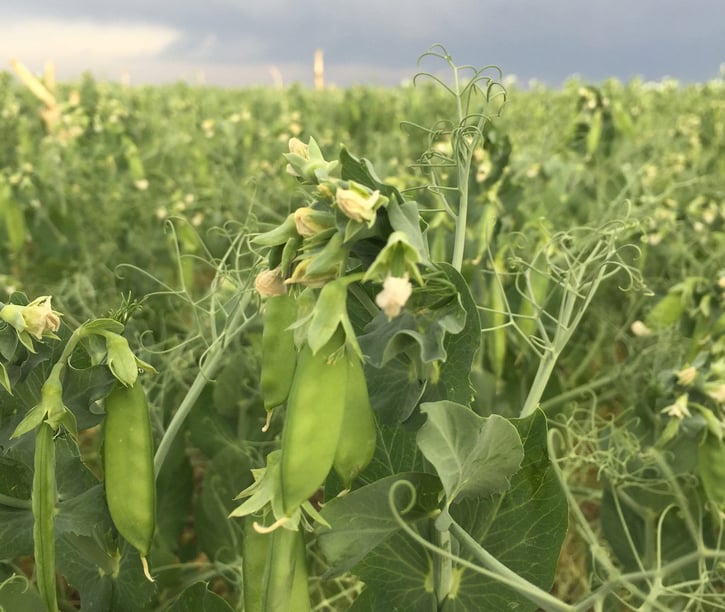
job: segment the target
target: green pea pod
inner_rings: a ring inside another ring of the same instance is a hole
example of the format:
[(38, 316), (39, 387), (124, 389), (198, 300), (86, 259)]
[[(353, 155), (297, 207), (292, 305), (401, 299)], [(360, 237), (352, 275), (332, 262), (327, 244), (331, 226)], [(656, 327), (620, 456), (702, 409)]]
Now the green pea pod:
[(106, 498), (112, 519), (118, 531), (125, 540), (139, 551), (146, 571), (146, 558), (150, 549), (155, 528), (156, 509), (155, 494), (155, 478), (153, 462), (153, 441), (148, 404), (143, 387), (138, 380), (130, 388), (117, 384), (105, 399), (106, 416), (104, 426), (104, 440), (103, 451)]
[(348, 359), (345, 408), (340, 435), (335, 453), (333, 465), (345, 488), (350, 488), (354, 480), (371, 461), (375, 451), (376, 443), (376, 430), (375, 419), (370, 402), (366, 381), (362, 364), (356, 355), (351, 355)]
[(298, 529), (293, 531), (283, 528), (278, 528), (269, 536), (272, 540), (269, 545), (263, 584), (262, 612), (278, 612), (282, 611), (307, 612), (311, 609), (307, 579), (305, 545), (302, 531)]
[(685, 311), (686, 306), (681, 292), (676, 290), (672, 290), (660, 299), (648, 313), (645, 319), (645, 323), (647, 327), (656, 332), (662, 331), (674, 325), (678, 322)]
[(52, 427), (43, 421), (37, 432), (34, 462), (34, 471), (32, 497), (32, 508), (34, 519), (33, 535), (37, 585), (49, 612), (54, 612), (58, 609), (55, 573), (55, 539), (54, 524), (55, 506), (57, 501), (55, 448)]
[(253, 526), (254, 520), (252, 516), (247, 516), (244, 521), (244, 527), (242, 547), (242, 558), (244, 610), (253, 611), (262, 610), (265, 590), (263, 581), (267, 560), (270, 553), (270, 545), (273, 539), (273, 534), (261, 534), (254, 530)]
[(287, 410), (281, 444), (280, 478), (284, 511), (288, 516), (313, 495), (324, 482), (332, 466), (340, 434), (345, 408), (348, 365), (345, 358), (334, 359), (334, 353), (342, 346), (342, 335), (339, 328), (328, 343), (314, 354), (306, 342), (300, 352), (287, 404)]
[(266, 298), (264, 318), (264, 327), (262, 337), (261, 387), (265, 409), (269, 412), (285, 402), (289, 393), (296, 365), (296, 352), (293, 330), (287, 329), (297, 319), (297, 305), (290, 294)]
[(698, 472), (706, 495), (721, 511), (725, 511), (725, 443), (709, 432), (698, 448)]

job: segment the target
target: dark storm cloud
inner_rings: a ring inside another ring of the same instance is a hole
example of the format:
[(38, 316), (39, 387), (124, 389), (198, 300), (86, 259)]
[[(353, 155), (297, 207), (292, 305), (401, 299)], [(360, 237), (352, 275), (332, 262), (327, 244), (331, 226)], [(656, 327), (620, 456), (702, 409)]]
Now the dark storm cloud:
[(721, 63), (725, 61), (725, 0), (548, 0), (478, 0), (373, 0), (352, 3), (328, 0), (267, 0), (263, 2), (236, 0), (189, 1), (93, 0), (27, 0), (14, 8), (11, 15), (164, 26), (173, 28), (180, 34), (161, 54), (162, 59), (229, 65), (256, 62), (266, 64), (310, 63), (314, 48), (324, 48), (327, 66), (366, 65), (405, 71), (415, 70), (415, 59), (433, 43), (444, 42), (457, 62), (477, 64), (496, 63), (507, 73), (527, 79), (537, 78), (556, 85), (574, 72), (592, 80), (615, 76), (625, 80), (635, 75), (656, 79), (668, 74), (686, 80), (701, 80), (716, 77)]

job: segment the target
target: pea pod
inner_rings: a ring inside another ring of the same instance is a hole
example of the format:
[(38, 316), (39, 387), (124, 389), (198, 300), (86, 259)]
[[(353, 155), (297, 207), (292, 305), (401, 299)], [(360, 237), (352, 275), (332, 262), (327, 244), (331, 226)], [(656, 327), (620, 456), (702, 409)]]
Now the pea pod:
[(356, 355), (351, 355), (347, 360), (347, 383), (345, 401), (345, 408), (340, 435), (334, 457), (333, 466), (346, 489), (350, 487), (353, 481), (370, 462), (374, 454), (376, 445), (376, 429), (375, 420), (370, 402), (366, 381), (362, 364)]
[(305, 545), (302, 531), (298, 529), (293, 531), (283, 528), (278, 528), (269, 536), (272, 540), (269, 545), (263, 582), (262, 612), (277, 612), (282, 611), (307, 612), (311, 609), (308, 590)]
[(54, 525), (55, 505), (57, 500), (55, 448), (52, 427), (44, 421), (39, 427), (36, 437), (32, 499), (32, 509), (34, 517), (33, 535), (37, 585), (49, 612), (54, 612), (58, 609), (55, 573), (55, 538)]
[(725, 510), (725, 442), (708, 432), (705, 438), (698, 448), (698, 472), (707, 498), (715, 504), (721, 511)]
[(297, 308), (295, 300), (288, 294), (279, 296), (274, 296), (267, 298), (264, 316), (264, 327), (262, 335), (262, 350), (261, 387), (265, 409), (269, 412), (285, 402), (289, 393), (295, 369), (296, 359), (296, 351), (294, 341), (294, 331), (287, 329), (297, 318)]
[(264, 593), (265, 591), (263, 581), (267, 561), (270, 551), (270, 545), (273, 539), (273, 534), (261, 534), (254, 530), (253, 526), (254, 518), (248, 515), (244, 521), (244, 528), (242, 546), (242, 559), (244, 610), (254, 611), (262, 610)]
[(289, 515), (314, 494), (323, 483), (332, 467), (341, 429), (345, 407), (348, 365), (345, 358), (335, 359), (334, 353), (341, 348), (341, 334), (337, 333), (314, 355), (307, 342), (300, 352), (287, 404), (287, 409), (281, 444), (282, 455), (280, 465), (282, 500), (285, 514)]
[(104, 440), (103, 451), (106, 497), (111, 517), (120, 535), (140, 553), (146, 570), (146, 558), (150, 549), (155, 528), (156, 505), (155, 500), (155, 479), (153, 461), (153, 440), (148, 405), (143, 387), (138, 380), (130, 388), (117, 383), (105, 400), (106, 416), (104, 426)]

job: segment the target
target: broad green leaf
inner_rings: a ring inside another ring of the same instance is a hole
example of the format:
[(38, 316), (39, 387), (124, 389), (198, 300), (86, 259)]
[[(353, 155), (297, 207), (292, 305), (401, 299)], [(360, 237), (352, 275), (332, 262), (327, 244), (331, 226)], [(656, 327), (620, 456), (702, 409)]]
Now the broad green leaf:
[(509, 489), (509, 479), (519, 470), (523, 456), (523, 447), (517, 430), (508, 420), (500, 416), (480, 417), (464, 406), (445, 400), (433, 403), (423, 403), (420, 411), (428, 417), (426, 422), (420, 429), (417, 436), (418, 446), (437, 472), (446, 492), (448, 505), (467, 497), (483, 497)]
[(208, 589), (208, 585), (203, 582), (197, 582), (184, 590), (172, 603), (167, 609), (167, 612), (233, 612), (233, 608), (223, 599)]
[(91, 536), (95, 530), (112, 530), (112, 523), (106, 507), (104, 489), (102, 484), (98, 484), (78, 495), (65, 499), (59, 503), (55, 523), (57, 534), (67, 533), (73, 533), (78, 535)]
[(32, 471), (27, 464), (12, 457), (0, 456), (0, 493), (7, 496), (22, 500), (30, 500), (32, 485)]
[(168, 551), (177, 552), (179, 545), (179, 537), (187, 521), (192, 502), (194, 481), (192, 469), (186, 450), (184, 436), (177, 436), (172, 444), (168, 455), (160, 472), (157, 476), (157, 522), (155, 540), (156, 544)]
[(413, 412), (424, 392), (426, 382), (410, 376), (410, 365), (402, 358), (396, 358), (380, 368), (365, 364), (365, 373), (368, 386), (371, 404), (381, 423), (390, 424), (397, 424), (408, 419)]
[(68, 367), (63, 380), (63, 402), (73, 413), (77, 420), (79, 430), (84, 430), (99, 424), (102, 419), (100, 406), (95, 405), (97, 401), (105, 397), (116, 382), (116, 380), (105, 365), (99, 365), (80, 369)]
[(473, 393), (470, 374), (474, 358), (480, 346), (481, 331), (481, 324), (477, 305), (472, 295), (467, 282), (454, 267), (440, 262), (437, 266), (455, 286), (459, 293), (461, 304), (466, 314), (465, 325), (459, 333), (450, 333), (445, 336), (444, 347), (447, 357), (445, 361), (441, 364), (439, 380), (436, 385), (428, 385), (424, 399), (429, 402), (438, 399), (447, 399), (465, 405), (470, 405), (473, 397)]
[[(336, 575), (349, 570), (372, 550), (401, 529), (390, 505), (391, 489), (396, 482), (405, 481), (414, 486), (415, 498), (413, 507), (402, 517), (406, 522), (430, 515), (437, 508), (440, 483), (434, 475), (417, 472), (408, 472), (383, 478), (341, 497), (336, 498), (326, 503), (321, 513), (332, 529), (318, 528), (318, 542), (330, 566), (330, 573)], [(397, 486), (393, 495), (395, 506), (400, 512), (411, 503), (411, 488), (404, 486)]]
[(115, 319), (107, 318), (97, 318), (82, 324), (85, 331), (103, 335), (103, 332), (109, 332), (118, 335), (122, 334), (124, 330), (124, 325)]
[(427, 242), (424, 237), (421, 225), (425, 223), (420, 218), (417, 202), (410, 201), (399, 204), (395, 199), (391, 199), (387, 207), (388, 219), (393, 230), (404, 232), (411, 244), (416, 250), (421, 257), (421, 263), (424, 265), (430, 265), (430, 255)]
[(129, 546), (124, 546), (123, 554), (99, 535), (87, 536), (65, 533), (57, 539), (57, 567), (71, 586), (78, 590), (84, 611), (91, 612), (120, 612), (128, 610), (149, 610), (149, 604), (156, 587), (145, 578), (138, 553)]
[(26, 555), (31, 555), (33, 551), (33, 526), (34, 522), (32, 512), (28, 509), (22, 509), (10, 508), (0, 505), (0, 541), (2, 545), (0, 552), (0, 559), (9, 560)]
[[(547, 431), (546, 418), (540, 410), (525, 419), (512, 419), (523, 443), (524, 457), (520, 470), (512, 476), (509, 490), (490, 496), (466, 499), (450, 507), (451, 516), (478, 542), (491, 554), (509, 568), (545, 590), (551, 588), (562, 544), (567, 531), (568, 506), (557, 477), (550, 465), (547, 453)], [(537, 608), (526, 599), (495, 581), (464, 569), (456, 598), (445, 609), (460, 612), (471, 610), (509, 610), (532, 611)], [(465, 558), (475, 562), (465, 549), (461, 551)]]
[(370, 464), (360, 475), (360, 480), (369, 483), (404, 472), (423, 472), (426, 468), (423, 456), (418, 449), (415, 432), (399, 424), (394, 425), (378, 425), (378, 433), (374, 457)]
[(250, 484), (251, 476), (247, 454), (236, 446), (227, 446), (222, 448), (207, 465), (196, 505), (195, 524), (196, 532), (201, 548), (212, 561), (230, 562), (239, 556), (241, 550), (242, 526), (240, 521), (228, 519), (228, 515), (237, 504), (234, 500), (236, 494)]
[(11, 383), (8, 374), (7, 370), (4, 364), (0, 363), (0, 384), (8, 393), (12, 393)]
[[(437, 612), (438, 608), (436, 595), (434, 589), (433, 560), (430, 552), (403, 532), (395, 532), (352, 569), (365, 583), (367, 589), (371, 591), (370, 598), (374, 603), (373, 612), (405, 612), (414, 610), (418, 612)], [(421, 519), (412, 527), (425, 538), (429, 537), (430, 521)], [(487, 608), (472, 608), (469, 610), (490, 610)]]
[(359, 159), (349, 153), (346, 147), (342, 146), (339, 158), (341, 166), (341, 177), (345, 180), (352, 180), (368, 187), (374, 190), (378, 190), (384, 195), (392, 199), (394, 196), (398, 202), (403, 202), (402, 196), (398, 190), (394, 186), (383, 183), (376, 173), (370, 161), (364, 158)]
[(15, 574), (0, 583), (0, 611), (5, 612), (34, 612), (43, 609), (45, 605), (37, 590), (24, 575)]

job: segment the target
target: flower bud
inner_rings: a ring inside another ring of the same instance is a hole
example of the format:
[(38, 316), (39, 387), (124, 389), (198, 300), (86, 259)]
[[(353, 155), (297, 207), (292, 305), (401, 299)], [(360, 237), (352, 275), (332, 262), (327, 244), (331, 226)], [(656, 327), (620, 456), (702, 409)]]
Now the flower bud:
[(255, 280), (255, 288), (261, 297), (271, 297), (284, 295), (287, 292), (286, 287), (280, 274), (279, 267), (272, 270), (267, 269), (259, 273)]
[(334, 226), (334, 218), (331, 213), (317, 210), (310, 207), (302, 207), (295, 210), (294, 215), (295, 224), (297, 233), (303, 237), (312, 237), (327, 229)]
[(683, 386), (688, 386), (692, 385), (695, 380), (697, 376), (697, 370), (694, 366), (690, 366), (677, 372), (676, 375), (679, 384)]
[(45, 336), (54, 337), (60, 326), (60, 313), (52, 310), (51, 305), (51, 296), (42, 296), (24, 306), (13, 304), (5, 305), (0, 312), (0, 318), (14, 327), (18, 333), (27, 332), (39, 341)]
[(296, 137), (290, 139), (288, 144), (290, 153), (297, 155), (304, 159), (309, 159), (309, 146)]
[(336, 202), (338, 207), (347, 217), (357, 222), (367, 222), (369, 227), (375, 222), (376, 214), (376, 210), (383, 202), (378, 189), (372, 192), (350, 180), (350, 188), (346, 189), (339, 187), (336, 191)]
[(376, 304), (384, 311), (389, 320), (398, 316), (412, 293), (412, 286), (407, 277), (400, 277), (388, 276), (383, 283), (383, 289), (375, 298)]

